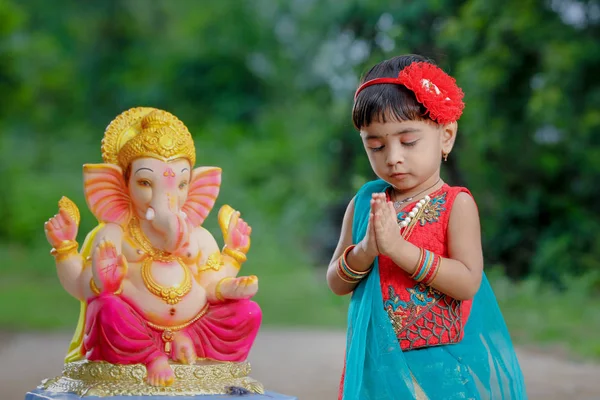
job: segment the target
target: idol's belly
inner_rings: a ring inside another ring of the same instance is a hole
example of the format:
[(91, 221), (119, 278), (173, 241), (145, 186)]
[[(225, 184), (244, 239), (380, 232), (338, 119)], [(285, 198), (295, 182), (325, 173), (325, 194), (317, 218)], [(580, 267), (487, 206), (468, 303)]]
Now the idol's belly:
[[(155, 278), (153, 283), (142, 278), (141, 264), (130, 265), (128, 277), (125, 281), (123, 287), (123, 296), (130, 302), (146, 321), (161, 326), (174, 326), (184, 324), (195, 318), (205, 307), (207, 303), (206, 290), (198, 284), (190, 271), (189, 278), (189, 292), (186, 288), (186, 279), (175, 279), (173, 285), (156, 285), (161, 277)], [(164, 281), (169, 279), (161, 279)]]

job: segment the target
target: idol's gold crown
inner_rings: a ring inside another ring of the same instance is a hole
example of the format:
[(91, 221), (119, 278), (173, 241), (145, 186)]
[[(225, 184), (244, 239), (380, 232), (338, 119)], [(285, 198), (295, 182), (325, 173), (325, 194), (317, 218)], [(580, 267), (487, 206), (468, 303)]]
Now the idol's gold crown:
[(102, 142), (102, 155), (104, 162), (118, 165), (124, 170), (136, 159), (144, 157), (152, 157), (166, 162), (181, 158), (187, 159), (193, 167), (195, 163), (195, 149), (193, 140), (187, 128), (177, 117), (166, 111), (148, 107), (138, 107), (127, 110), (115, 118), (107, 127)]

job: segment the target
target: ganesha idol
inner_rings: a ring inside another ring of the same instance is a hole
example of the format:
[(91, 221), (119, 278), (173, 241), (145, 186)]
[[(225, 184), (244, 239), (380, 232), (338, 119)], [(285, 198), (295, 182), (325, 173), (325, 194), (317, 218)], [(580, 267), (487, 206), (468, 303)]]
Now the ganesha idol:
[(106, 129), (102, 143), (103, 164), (86, 164), (83, 168), (84, 193), (89, 208), (100, 224), (87, 235), (81, 249), (75, 241), (81, 216), (74, 203), (64, 196), (59, 202), (59, 212), (45, 224), (45, 232), (52, 249), (60, 282), (67, 292), (82, 303), (79, 323), (68, 352), (62, 376), (44, 381), (39, 388), (47, 391), (99, 396), (164, 394), (171, 395), (224, 394), (235, 390), (247, 393), (264, 393), (262, 385), (248, 376), (249, 364), (245, 361), (261, 324), (261, 309), (250, 299), (258, 292), (257, 276), (237, 276), (249, 250), (251, 228), (234, 209), (224, 204), (218, 214), (218, 222), (223, 234), (224, 245), (221, 251), (213, 236), (202, 225), (216, 201), (221, 181), (221, 169), (214, 167), (195, 167), (196, 155), (193, 139), (185, 125), (172, 114), (158, 109), (141, 107), (130, 109), (117, 117)]

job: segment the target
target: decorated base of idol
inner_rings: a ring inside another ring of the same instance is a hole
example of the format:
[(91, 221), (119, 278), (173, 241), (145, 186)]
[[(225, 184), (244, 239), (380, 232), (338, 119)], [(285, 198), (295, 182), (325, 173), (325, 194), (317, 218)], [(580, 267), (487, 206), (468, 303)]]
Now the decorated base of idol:
[(122, 399), (134, 399), (139, 398), (157, 400), (171, 398), (176, 395), (178, 399), (233, 399), (241, 397), (245, 399), (284, 399), (291, 400), (296, 398), (271, 392), (265, 392), (262, 384), (249, 376), (251, 368), (248, 362), (235, 363), (199, 362), (194, 365), (171, 365), (175, 375), (175, 379), (172, 385), (165, 387), (152, 386), (146, 382), (147, 372), (144, 365), (118, 365), (101, 362), (80, 361), (66, 364), (62, 375), (55, 378), (44, 380), (38, 388), (26, 395), (25, 400), (36, 399), (48, 399), (65, 400), (85, 398), (91, 400), (95, 398)]
[(62, 287), (81, 304), (79, 320), (66, 356), (62, 375), (45, 380), (34, 390), (26, 394), (26, 400), (96, 398), (119, 399), (231, 399), (294, 399), (287, 396), (265, 391), (261, 384), (250, 377), (250, 365), (246, 360), (258, 332), (262, 318), (261, 308), (251, 300), (259, 288), (256, 275), (238, 276), (250, 247), (251, 228), (240, 216), (240, 212), (227, 205), (222, 205), (217, 216), (223, 239), (222, 248), (203, 224), (217, 200), (221, 182), (221, 168), (209, 166), (194, 167), (196, 160), (195, 144), (186, 126), (171, 113), (153, 108), (139, 107), (124, 112), (108, 125), (102, 141), (102, 164), (86, 164), (83, 168), (84, 192), (88, 207), (99, 222), (80, 247), (76, 240), (80, 219), (79, 208), (65, 196), (58, 203), (59, 212), (45, 224), (45, 232)]
[(234, 363), (205, 362), (192, 365), (171, 365), (175, 375), (175, 382), (169, 387), (160, 387), (149, 385), (146, 380), (147, 372), (144, 365), (118, 365), (101, 362), (80, 361), (66, 364), (62, 375), (55, 378), (44, 380), (37, 389), (27, 393), (24, 400), (45, 399), (68, 400), (85, 398), (91, 400), (98, 398), (131, 400), (135, 399), (168, 400), (177, 395), (177, 399), (233, 399), (241, 397), (248, 400), (270, 399), (293, 400), (297, 398), (263, 390), (262, 384), (249, 376), (250, 364), (246, 362)]

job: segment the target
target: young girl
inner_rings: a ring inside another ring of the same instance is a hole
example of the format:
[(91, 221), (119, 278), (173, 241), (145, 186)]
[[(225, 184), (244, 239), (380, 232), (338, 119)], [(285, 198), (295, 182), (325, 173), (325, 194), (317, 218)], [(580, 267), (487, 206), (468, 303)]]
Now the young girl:
[(340, 239), (327, 273), (328, 286), (337, 295), (352, 294), (349, 312), (346, 357), (339, 398), (344, 400), (389, 399), (526, 399), (522, 374), (507, 330), (493, 293), (483, 271), (480, 225), (476, 203), (467, 189), (448, 185), (440, 179), (440, 165), (450, 155), (457, 133), (457, 122), (463, 110), (462, 93), (455, 80), (422, 56), (409, 55), (396, 57), (376, 65), (367, 73), (355, 94), (352, 122), (359, 131), (373, 171), (381, 179), (365, 184), (349, 204), (343, 221)]

